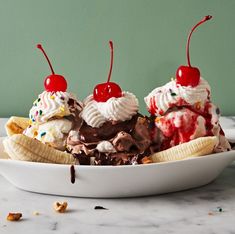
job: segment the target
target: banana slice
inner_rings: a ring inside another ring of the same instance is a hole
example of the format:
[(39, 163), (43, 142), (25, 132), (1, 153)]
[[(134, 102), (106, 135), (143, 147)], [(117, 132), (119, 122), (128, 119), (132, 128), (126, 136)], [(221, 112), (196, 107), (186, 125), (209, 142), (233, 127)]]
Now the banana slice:
[(6, 131), (8, 136), (11, 136), (15, 134), (22, 134), (25, 129), (30, 125), (30, 120), (28, 118), (12, 116), (7, 122), (5, 126)]
[(150, 156), (153, 162), (162, 162), (179, 160), (184, 159), (189, 157), (193, 157), (206, 155), (212, 153), (215, 146), (217, 145), (218, 141), (217, 137), (213, 136), (214, 137), (201, 137), (196, 139), (189, 142), (178, 145), (171, 148), (154, 154)]
[(66, 164), (71, 164), (75, 163), (75, 159), (74, 158), (71, 154), (57, 150), (40, 142), (40, 141), (33, 139), (22, 134), (16, 134), (6, 138), (3, 142), (4, 147), (6, 152), (9, 156), (11, 159), (18, 160), (26, 161), (39, 162), (47, 163)]

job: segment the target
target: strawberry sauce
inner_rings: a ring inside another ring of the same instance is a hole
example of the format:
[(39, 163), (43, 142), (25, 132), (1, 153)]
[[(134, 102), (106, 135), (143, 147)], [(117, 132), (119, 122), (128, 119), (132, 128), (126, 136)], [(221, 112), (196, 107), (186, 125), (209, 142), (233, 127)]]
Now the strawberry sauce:
[[(166, 149), (179, 144), (190, 141), (196, 137), (209, 136), (213, 135), (212, 130), (213, 126), (211, 122), (212, 115), (210, 113), (210, 109), (211, 105), (208, 101), (205, 106), (203, 112), (195, 111), (194, 107), (181, 107), (174, 111), (170, 112), (156, 121), (156, 125), (162, 132), (165, 137), (161, 146), (162, 150)], [(202, 122), (203, 124), (200, 126), (199, 122)], [(202, 121), (204, 120), (204, 124)]]

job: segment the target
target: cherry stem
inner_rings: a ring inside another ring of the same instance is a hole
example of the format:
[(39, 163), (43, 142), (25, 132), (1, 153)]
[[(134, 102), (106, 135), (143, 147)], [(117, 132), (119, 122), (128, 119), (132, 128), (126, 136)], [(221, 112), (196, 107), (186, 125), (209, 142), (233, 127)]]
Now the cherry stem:
[(56, 74), (55, 73), (52, 66), (50, 61), (48, 57), (41, 44), (37, 44), (37, 48), (41, 50), (43, 53), (50, 67), (52, 74)]
[(193, 32), (198, 26), (211, 19), (213, 17), (209, 15), (207, 16), (206, 16), (192, 28), (188, 36), (186, 49), (187, 55), (188, 66), (191, 67), (190, 58), (189, 51), (189, 47), (191, 36)]
[(107, 83), (109, 83), (111, 78), (113, 63), (113, 42), (111, 41), (109, 41), (110, 49), (110, 54), (111, 58), (110, 65), (110, 70), (109, 71)]

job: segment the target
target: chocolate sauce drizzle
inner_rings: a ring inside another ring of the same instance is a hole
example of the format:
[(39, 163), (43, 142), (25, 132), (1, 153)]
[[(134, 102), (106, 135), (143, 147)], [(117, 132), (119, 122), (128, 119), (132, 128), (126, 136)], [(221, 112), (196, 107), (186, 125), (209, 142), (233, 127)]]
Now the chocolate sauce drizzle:
[(71, 183), (74, 184), (75, 182), (75, 169), (74, 165), (71, 165), (70, 168), (70, 173), (71, 177), (70, 175), (71, 181)]

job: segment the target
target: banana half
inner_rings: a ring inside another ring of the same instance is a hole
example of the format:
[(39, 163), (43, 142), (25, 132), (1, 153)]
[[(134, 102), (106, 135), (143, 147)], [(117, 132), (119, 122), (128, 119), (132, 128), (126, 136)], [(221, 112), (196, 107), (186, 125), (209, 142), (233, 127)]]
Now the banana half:
[[(75, 164), (75, 159), (71, 154), (57, 150), (35, 139), (33, 139), (22, 134), (15, 134), (10, 136), (3, 140), (3, 144), (6, 152), (11, 159), (17, 160), (37, 162), (47, 163), (64, 164)], [(218, 140), (215, 136), (213, 137), (204, 137), (198, 138), (189, 142), (181, 144), (171, 148), (154, 154), (149, 157), (154, 163), (181, 160), (186, 158), (206, 155), (212, 153), (214, 148), (218, 144)]]
[(28, 118), (12, 116), (13, 117), (10, 117), (5, 126), (6, 131), (8, 136), (11, 136), (15, 134), (22, 134), (25, 129), (30, 125), (30, 120)]
[(3, 144), (6, 152), (9, 156), (11, 159), (18, 160), (26, 161), (39, 162), (46, 163), (67, 164), (72, 164), (76, 163), (74, 158), (71, 154), (57, 150), (47, 145), (46, 145), (35, 139), (33, 139), (22, 134), (15, 134), (11, 136), (10, 136), (5, 139), (4, 138)]
[(201, 137), (186, 143), (183, 143), (166, 150), (156, 153), (150, 156), (153, 162), (163, 162), (179, 160), (186, 159), (184, 158), (194, 157), (206, 155), (212, 153), (214, 148), (218, 143), (218, 138), (214, 136), (210, 137)]

